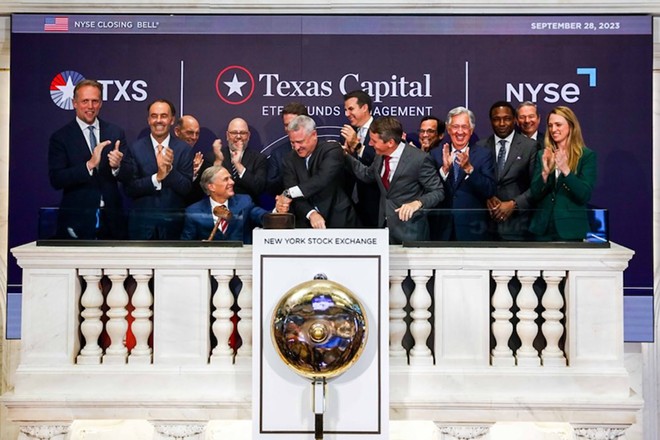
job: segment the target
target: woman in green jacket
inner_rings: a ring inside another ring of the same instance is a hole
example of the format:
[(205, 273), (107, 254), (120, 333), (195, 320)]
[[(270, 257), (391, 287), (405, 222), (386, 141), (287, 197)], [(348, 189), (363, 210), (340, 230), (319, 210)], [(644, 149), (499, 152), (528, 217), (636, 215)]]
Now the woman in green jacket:
[(584, 240), (589, 229), (586, 204), (589, 202), (596, 179), (596, 153), (585, 146), (579, 122), (574, 112), (569, 107), (559, 106), (550, 111), (548, 116), (544, 150), (538, 153), (536, 169), (531, 185), (532, 194), (537, 202), (537, 209), (534, 213), (530, 227), (531, 232), (540, 240)]

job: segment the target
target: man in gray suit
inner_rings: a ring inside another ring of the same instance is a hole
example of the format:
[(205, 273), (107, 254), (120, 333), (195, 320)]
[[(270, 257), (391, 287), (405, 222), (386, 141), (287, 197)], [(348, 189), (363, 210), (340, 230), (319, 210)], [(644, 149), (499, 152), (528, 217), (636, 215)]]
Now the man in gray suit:
[(496, 194), (487, 201), (491, 219), (490, 227), (493, 237), (502, 240), (525, 240), (530, 238), (529, 231), (530, 210), (533, 206), (530, 184), (535, 165), (536, 143), (531, 139), (515, 131), (516, 111), (510, 103), (505, 101), (498, 101), (491, 106), (489, 115), (494, 134), (476, 144), (491, 149), (493, 155), (496, 159), (496, 168), (495, 172), (497, 184)]
[(374, 121), (369, 128), (370, 142), (376, 153), (374, 160), (370, 166), (366, 166), (349, 153), (346, 157), (356, 178), (367, 183), (376, 182), (380, 192), (378, 227), (389, 227), (390, 243), (395, 244), (412, 241), (429, 240), (429, 228), (427, 216), (419, 210), (433, 208), (443, 200), (444, 195), (439, 176), (429, 155), (413, 146), (402, 142), (403, 130), (401, 123), (393, 117), (382, 117)]

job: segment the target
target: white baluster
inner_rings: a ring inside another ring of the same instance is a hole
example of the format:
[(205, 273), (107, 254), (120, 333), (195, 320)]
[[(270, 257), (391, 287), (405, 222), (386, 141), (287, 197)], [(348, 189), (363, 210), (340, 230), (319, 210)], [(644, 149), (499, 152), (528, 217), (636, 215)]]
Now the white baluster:
[(212, 270), (211, 273), (217, 281), (218, 285), (212, 300), (215, 309), (212, 314), (215, 320), (212, 326), (212, 330), (218, 344), (213, 348), (210, 361), (215, 364), (218, 363), (228, 365), (232, 364), (233, 356), (233, 350), (229, 345), (229, 339), (233, 330), (233, 324), (230, 319), (233, 314), (230, 307), (233, 305), (234, 299), (229, 288), (229, 282), (233, 276), (233, 270)]
[(560, 321), (563, 319), (564, 315), (560, 310), (564, 305), (564, 301), (558, 286), (566, 273), (565, 271), (543, 271), (543, 277), (547, 285), (546, 291), (542, 297), (542, 304), (545, 310), (542, 314), (545, 321), (542, 325), (542, 331), (547, 343), (541, 354), (542, 358), (542, 362), (544, 366), (566, 366), (566, 359), (558, 344), (560, 339), (564, 332), (564, 328)]
[(514, 275), (514, 271), (493, 271), (492, 276), (496, 283), (496, 287), (493, 295), (491, 299), (491, 303), (493, 308), (492, 317), (494, 321), (491, 326), (492, 331), (495, 342), (495, 346), (491, 352), (491, 364), (495, 366), (511, 366), (515, 365), (515, 359), (513, 353), (508, 344), (513, 331), (513, 326), (510, 320), (514, 316), (510, 310), (513, 305), (513, 299), (508, 287), (508, 283)]
[(129, 364), (150, 364), (152, 361), (152, 350), (147, 343), (152, 330), (152, 323), (151, 318), (153, 314), (151, 307), (153, 303), (153, 296), (149, 288), (148, 283), (152, 276), (152, 270), (136, 269), (131, 269), (130, 273), (136, 281), (136, 288), (132, 298), (132, 304), (134, 308), (132, 312), (132, 316), (134, 320), (132, 324), (132, 332), (135, 338), (136, 343), (128, 358)]
[(406, 316), (405, 308), (407, 301), (402, 284), (407, 275), (406, 271), (402, 271), (390, 270), (389, 308), (390, 332), (389, 350), (390, 360), (390, 364), (407, 365), (407, 354), (402, 344), (406, 329), (406, 324), (404, 320)]
[(516, 330), (521, 342), (521, 346), (516, 353), (517, 365), (522, 366), (541, 366), (541, 361), (539, 354), (533, 345), (535, 339), (538, 333), (538, 327), (535, 321), (539, 316), (535, 310), (538, 304), (538, 300), (533, 288), (533, 284), (540, 275), (540, 271), (518, 271), (517, 275), (521, 285), (521, 289), (517, 297), (516, 303), (519, 309), (517, 316), (519, 320)]
[(80, 326), (80, 330), (85, 340), (85, 345), (77, 357), (77, 363), (84, 365), (92, 365), (101, 363), (102, 349), (98, 343), (99, 337), (103, 329), (103, 324), (100, 318), (103, 313), (101, 309), (103, 302), (103, 296), (99, 284), (102, 274), (101, 269), (80, 269), (78, 274), (86, 280), (86, 288), (81, 298), (81, 304), (83, 308), (81, 315), (84, 319)]
[(126, 308), (129, 299), (123, 283), (127, 275), (127, 269), (113, 269), (104, 271), (105, 275), (111, 280), (112, 286), (108, 294), (106, 299), (109, 309), (107, 313), (109, 319), (106, 324), (106, 330), (110, 338), (111, 344), (106, 350), (103, 360), (103, 364), (122, 364), (126, 363), (128, 351), (125, 343), (125, 339), (128, 328), (128, 323), (126, 319), (128, 312)]
[(413, 320), (410, 328), (412, 336), (414, 340), (414, 345), (410, 353), (410, 365), (433, 365), (432, 351), (427, 347), (427, 341), (432, 329), (429, 319), (431, 316), (429, 309), (432, 304), (431, 297), (426, 287), (427, 283), (431, 276), (431, 271), (417, 270), (411, 270), (411, 277), (415, 284), (415, 288), (411, 295), (410, 302), (412, 309), (411, 316)]
[(237, 276), (242, 280), (242, 288), (237, 299), (240, 310), (238, 313), (240, 319), (237, 324), (238, 328), (238, 332), (242, 340), (242, 344), (240, 348), (237, 352), (237, 358), (243, 358), (247, 357), (251, 358), (252, 354), (252, 297), (253, 293), (252, 288), (252, 276), (251, 272), (237, 271)]

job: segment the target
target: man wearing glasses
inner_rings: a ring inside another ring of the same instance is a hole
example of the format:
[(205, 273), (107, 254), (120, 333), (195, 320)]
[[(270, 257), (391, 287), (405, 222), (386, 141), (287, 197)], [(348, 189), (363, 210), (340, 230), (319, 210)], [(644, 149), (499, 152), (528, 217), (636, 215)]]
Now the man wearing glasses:
[(214, 151), (219, 149), (222, 154), (222, 165), (230, 172), (235, 184), (234, 189), (235, 193), (250, 195), (256, 205), (261, 193), (265, 190), (267, 175), (267, 158), (256, 150), (248, 148), (250, 133), (247, 122), (241, 118), (234, 118), (229, 123), (226, 132), (227, 147), (223, 145), (219, 139), (214, 142), (213, 147)]
[(426, 116), (422, 118), (418, 132), (419, 140), (419, 145), (422, 150), (423, 151), (428, 153), (435, 148), (440, 145), (440, 142), (444, 135), (445, 127), (445, 123), (434, 116)]

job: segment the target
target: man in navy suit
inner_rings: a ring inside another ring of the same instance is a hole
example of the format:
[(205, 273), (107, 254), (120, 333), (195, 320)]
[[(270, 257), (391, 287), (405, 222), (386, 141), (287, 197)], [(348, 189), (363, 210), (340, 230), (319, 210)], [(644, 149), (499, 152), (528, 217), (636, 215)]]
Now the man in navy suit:
[(58, 190), (63, 190), (59, 213), (56, 237), (62, 239), (124, 239), (126, 235), (126, 228), (118, 182), (127, 179), (130, 175), (128, 167), (121, 165), (126, 148), (125, 132), (119, 127), (98, 118), (102, 103), (102, 85), (96, 81), (87, 79), (78, 83), (74, 90), (73, 104), (76, 114), (76, 118), (54, 133), (50, 139), (48, 156), (49, 178), (52, 186)]
[(490, 120), (494, 134), (476, 144), (489, 149), (495, 158), (495, 173), (497, 185), (496, 194), (486, 202), (491, 216), (490, 226), (493, 238), (504, 240), (520, 240), (531, 239), (529, 228), (533, 199), (530, 186), (534, 171), (537, 150), (535, 141), (514, 131), (516, 118), (516, 111), (510, 103), (505, 101), (498, 101), (493, 104), (489, 110)]
[(170, 135), (170, 129), (174, 122), (175, 109), (172, 103), (164, 99), (157, 99), (149, 105), (148, 120), (151, 135), (137, 140), (129, 147), (127, 160), (132, 176), (125, 186), (125, 192), (132, 200), (132, 207), (129, 217), (129, 238), (141, 240), (174, 240), (179, 238), (183, 222), (183, 213), (186, 197), (192, 188), (193, 153), (188, 144)]
[[(284, 143), (276, 148), (267, 159), (267, 166), (268, 170), (266, 191), (273, 196), (281, 194), (284, 189), (283, 180), (283, 162), (285, 157), (291, 152), (292, 148), (288, 139)], [(282, 108), (281, 116), (285, 132), (287, 131), (289, 123), (297, 116), (304, 115), (309, 116), (307, 109), (302, 103), (296, 102), (290, 102)]]
[[(373, 163), (376, 153), (374, 149), (370, 144), (370, 136), (369, 129), (373, 119), (371, 113), (373, 104), (370, 96), (362, 90), (355, 90), (343, 95), (345, 114), (350, 123), (343, 126), (341, 130), (341, 134), (345, 141), (344, 148), (355, 158), (363, 164), (368, 167)], [(379, 219), (378, 215), (380, 195), (380, 191), (376, 183), (368, 183), (358, 180), (352, 180), (346, 186), (356, 205), (358, 217), (363, 227), (374, 228), (378, 227)]]
[(432, 230), (435, 240), (483, 241), (489, 239), (488, 226), (489, 217), (486, 201), (495, 194), (496, 186), (494, 174), (494, 161), (492, 152), (483, 147), (468, 145), (475, 126), (475, 118), (473, 112), (464, 107), (457, 107), (449, 111), (446, 121), (446, 127), (452, 143), (445, 143), (443, 147), (432, 150), (431, 155), (439, 171), (445, 193), (445, 199), (440, 208), (448, 210), (434, 219)]
[[(252, 243), (252, 229), (256, 226), (261, 226), (263, 217), (267, 211), (255, 205), (249, 196), (242, 194), (234, 194), (234, 188), (235, 184), (229, 171), (221, 166), (211, 166), (202, 173), (200, 184), (203, 190), (208, 196), (186, 208), (184, 225), (181, 240), (228, 240), (241, 241), (247, 244)], [(214, 208), (224, 206), (232, 215), (224, 221), (214, 213)], [(215, 233), (212, 234), (215, 224), (218, 224)]]

